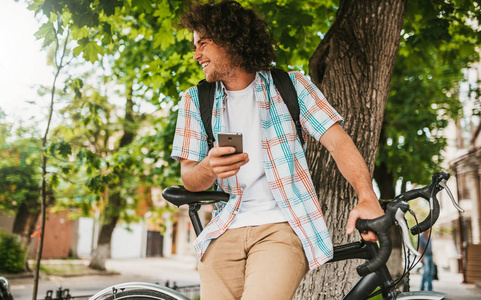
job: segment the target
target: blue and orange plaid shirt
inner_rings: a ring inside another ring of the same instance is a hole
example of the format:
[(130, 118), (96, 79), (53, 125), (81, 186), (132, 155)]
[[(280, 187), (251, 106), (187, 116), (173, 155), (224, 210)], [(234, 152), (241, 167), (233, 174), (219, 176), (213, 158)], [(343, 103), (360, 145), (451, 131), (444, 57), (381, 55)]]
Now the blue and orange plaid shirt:
[[(266, 175), (272, 193), (288, 222), (301, 241), (311, 270), (333, 258), (333, 247), (309, 172), (303, 146), (296, 134), (296, 128), (286, 105), (274, 85), (270, 72), (257, 72), (256, 77), (255, 96), (261, 120), (262, 138), (261, 144)], [(186, 91), (179, 105), (177, 125), (171, 156), (175, 159), (185, 159), (199, 162), (208, 155), (207, 136), (201, 120), (197, 87), (193, 87)], [(327, 129), (337, 122), (343, 123), (343, 119), (329, 104), (324, 96), (312, 82), (299, 72), (290, 72), (289, 74), (297, 92), (300, 109), (300, 119), (305, 135), (309, 134), (318, 141)], [(217, 181), (223, 190), (231, 195), (228, 202), (216, 206), (212, 219), (195, 241), (195, 250), (201, 260), (211, 240), (217, 238), (227, 230), (239, 210), (243, 192), (238, 183), (236, 176)], [(213, 133), (225, 132), (224, 113), (228, 96), (222, 82), (216, 84), (212, 121)]]

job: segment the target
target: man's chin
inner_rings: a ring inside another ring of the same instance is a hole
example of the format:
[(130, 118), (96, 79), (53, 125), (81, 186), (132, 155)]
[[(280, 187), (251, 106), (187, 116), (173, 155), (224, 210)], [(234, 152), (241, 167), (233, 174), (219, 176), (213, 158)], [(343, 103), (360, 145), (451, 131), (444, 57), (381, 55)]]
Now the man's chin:
[(226, 77), (224, 74), (225, 73), (220, 73), (216, 71), (209, 71), (211, 72), (206, 73), (206, 78), (205, 80), (210, 83), (221, 81)]

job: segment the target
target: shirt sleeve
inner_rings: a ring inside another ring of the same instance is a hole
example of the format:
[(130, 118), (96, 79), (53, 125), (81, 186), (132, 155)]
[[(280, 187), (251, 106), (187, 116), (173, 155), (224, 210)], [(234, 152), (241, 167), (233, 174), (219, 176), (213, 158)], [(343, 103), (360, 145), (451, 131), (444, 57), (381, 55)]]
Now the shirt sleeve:
[(290, 74), (294, 77), (294, 82), (298, 97), (300, 109), (300, 121), (304, 129), (314, 138), (319, 141), (321, 137), (330, 127), (336, 123), (343, 125), (344, 120), (340, 114), (330, 105), (325, 97), (319, 89), (304, 75), (298, 72), (294, 72)]
[(207, 136), (202, 123), (199, 106), (199, 101), (197, 89), (195, 86), (186, 91), (179, 104), (178, 114), (174, 140), (171, 155), (172, 158), (177, 160), (184, 159), (195, 161), (200, 161), (207, 156), (208, 151)]

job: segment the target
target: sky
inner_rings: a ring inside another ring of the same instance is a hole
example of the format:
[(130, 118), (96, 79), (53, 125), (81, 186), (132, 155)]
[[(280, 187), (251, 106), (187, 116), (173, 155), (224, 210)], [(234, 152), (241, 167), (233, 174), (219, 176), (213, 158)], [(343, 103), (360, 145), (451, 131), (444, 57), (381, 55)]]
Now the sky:
[[(53, 80), (53, 66), (47, 66), (47, 56), (46, 52), (41, 50), (41, 41), (37, 41), (34, 34), (40, 26), (33, 13), (27, 9), (27, 4), (22, 0), (16, 2), (13, 0), (0, 0), (0, 107), (7, 115), (7, 121), (17, 123), (19, 119), (27, 120), (33, 117), (37, 120), (45, 119), (46, 117), (48, 102), (47, 98), (38, 96), (36, 87), (40, 84), (47, 85), (51, 85)], [(33, 104), (28, 104), (27, 100), (33, 102)]]

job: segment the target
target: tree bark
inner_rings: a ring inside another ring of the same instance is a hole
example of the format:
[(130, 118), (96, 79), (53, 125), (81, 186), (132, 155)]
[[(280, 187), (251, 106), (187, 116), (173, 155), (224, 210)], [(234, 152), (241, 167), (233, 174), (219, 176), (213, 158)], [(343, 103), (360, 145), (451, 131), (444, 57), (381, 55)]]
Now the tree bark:
[[(365, 159), (372, 176), (385, 107), (389, 92), (389, 86), (398, 49), (406, 5), (406, 0), (379, 0), (373, 1), (341, 0), (335, 21), (311, 58), (309, 67), (312, 80), (320, 89), (331, 103), (345, 118), (344, 128), (351, 137)], [(345, 233), (345, 228), (350, 211), (358, 201), (353, 190), (339, 172), (328, 152), (317, 142), (309, 138), (306, 154), (311, 173), (334, 245), (350, 242), (359, 239), (359, 234), (349, 238)], [(359, 278), (355, 270), (360, 261), (351, 260), (322, 266), (308, 273), (297, 291), (295, 299), (340, 299)]]

